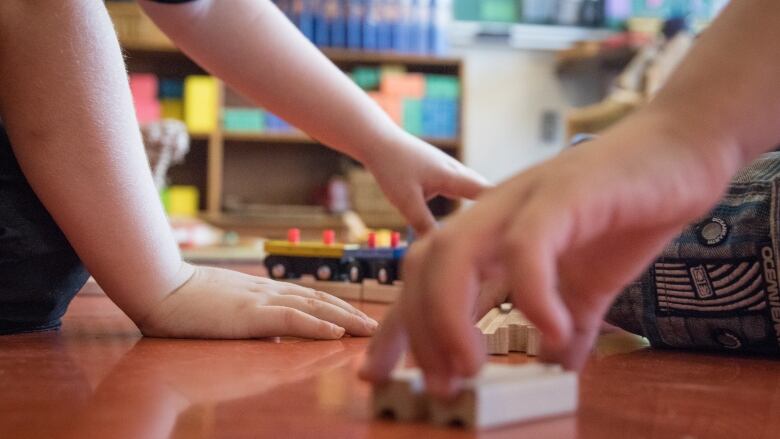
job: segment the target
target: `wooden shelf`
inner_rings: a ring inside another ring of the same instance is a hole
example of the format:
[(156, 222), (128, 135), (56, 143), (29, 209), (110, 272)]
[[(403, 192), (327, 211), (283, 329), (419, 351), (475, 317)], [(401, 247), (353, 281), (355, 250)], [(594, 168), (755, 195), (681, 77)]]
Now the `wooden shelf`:
[[(248, 233), (261, 230), (263, 236), (283, 236), (289, 226), (299, 227), (316, 236), (317, 230), (331, 228), (342, 234), (350, 228), (343, 216), (329, 214), (312, 206), (310, 211), (291, 209), (283, 203), (300, 204), (316, 203), (316, 197), (332, 176), (344, 171), (344, 157), (337, 152), (317, 147), (319, 142), (301, 132), (225, 132), (220, 124), (213, 133), (190, 133), (193, 149), (187, 161), (176, 169), (176, 178), (171, 183), (195, 185), (202, 191), (205, 213), (201, 218), (219, 227)], [(134, 2), (112, 4), (112, 13), (130, 72), (152, 72), (163, 78), (181, 78), (195, 74), (209, 74), (167, 40), (142, 13)], [(348, 73), (361, 66), (379, 67), (389, 65), (400, 65), (415, 73), (449, 75), (463, 78), (463, 62), (456, 57), (324, 48), (321, 52), (340, 69)], [(462, 140), (459, 135), (453, 138), (422, 138), (459, 160), (462, 154)], [(403, 222), (383, 214), (371, 215), (369, 226), (403, 228)], [(247, 203), (258, 203), (270, 206), (268, 210), (231, 207), (225, 199), (239, 199)], [(432, 210), (446, 214), (457, 208), (458, 202), (443, 203), (432, 200)], [(218, 108), (226, 108), (226, 86), (219, 82)], [(269, 155), (264, 145), (279, 145)], [(461, 97), (458, 102), (461, 117), (465, 98)], [(264, 183), (255, 185), (254, 180)]]
[(441, 56), (411, 54), (395, 52), (376, 52), (346, 49), (326, 48), (319, 49), (332, 61), (337, 64), (347, 63), (393, 64), (416, 65), (421, 65), (458, 66), (461, 62), (460, 58)]
[[(319, 142), (303, 133), (299, 132), (293, 132), (289, 133), (283, 132), (222, 132), (224, 141), (260, 142), (267, 143), (284, 143), (307, 144), (318, 144)], [(442, 149), (456, 149), (460, 147), (460, 140), (456, 138), (432, 138), (424, 137), (421, 139), (427, 142)]]
[(556, 70), (558, 74), (568, 74), (592, 69), (603, 70), (610, 70), (619, 71), (626, 67), (637, 53), (638, 49), (631, 47), (603, 47), (600, 43), (595, 42), (591, 44), (582, 44), (570, 49), (558, 52), (556, 56)]
[(201, 141), (209, 140), (211, 134), (207, 133), (189, 133), (190, 140)]

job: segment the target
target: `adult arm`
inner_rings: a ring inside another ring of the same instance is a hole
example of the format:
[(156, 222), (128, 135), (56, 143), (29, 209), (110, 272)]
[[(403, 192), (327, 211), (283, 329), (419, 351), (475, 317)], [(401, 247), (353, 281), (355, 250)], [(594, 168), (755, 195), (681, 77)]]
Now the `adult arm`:
[(772, 148), (780, 138), (780, 47), (771, 43), (780, 37), (780, 3), (770, 0), (734, 0), (702, 38), (654, 102), (592, 142), (570, 150), (515, 177), (481, 197), (475, 206), (417, 244), (405, 261), (405, 288), (398, 307), (391, 313), (376, 338), (361, 375), (375, 382), (386, 378), (407, 338), (434, 394), (450, 394), (459, 377), (474, 375), (484, 360), (478, 338), (474, 337), (472, 316), (480, 283), (488, 279), (502, 281), (511, 286), (511, 299), (543, 333), (546, 357), (573, 368), (581, 366), (594, 340), (606, 309), (625, 284), (634, 279), (683, 226), (706, 212), (722, 194), (731, 176), (762, 152)]

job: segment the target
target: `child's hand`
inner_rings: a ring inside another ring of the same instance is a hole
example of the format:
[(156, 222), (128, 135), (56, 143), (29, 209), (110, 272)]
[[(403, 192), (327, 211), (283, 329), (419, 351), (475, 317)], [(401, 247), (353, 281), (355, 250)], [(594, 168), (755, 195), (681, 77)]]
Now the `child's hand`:
[(631, 281), (684, 225), (703, 213), (718, 198), (730, 175), (717, 145), (708, 144), (700, 151), (673, 138), (664, 137), (662, 128), (638, 125), (634, 130), (622, 130), (564, 153), (485, 193), (472, 208), (454, 217), (441, 228), (414, 243), (404, 261), (404, 290), (398, 306), (391, 312), (375, 339), (361, 376), (378, 382), (386, 378), (403, 348), (407, 337), (419, 366), (425, 371), (428, 389), (439, 395), (450, 394), (457, 379), (475, 374), (484, 360), (480, 338), (475, 335), (473, 313), (480, 304), (479, 286), (487, 280), (508, 280), (511, 301), (544, 333), (544, 351), (548, 360), (558, 361), (573, 369), (583, 364), (609, 304), (624, 285)]
[(398, 130), (398, 136), (393, 138), (389, 143), (373, 150), (364, 163), (373, 174), (390, 201), (395, 205), (419, 234), (423, 234), (435, 226), (435, 220), (425, 202), (439, 194), (451, 198), (476, 198), (488, 185), (485, 179), (450, 156), (440, 150), (405, 132)]
[(345, 302), (326, 293), (295, 285), (223, 269), (208, 267), (195, 267), (194, 274), (185, 284), (162, 300), (158, 305), (138, 326), (145, 336), (184, 338), (224, 338), (229, 339), (289, 336), (318, 339), (338, 339), (346, 333), (357, 336), (371, 336), (378, 325), (375, 321)]

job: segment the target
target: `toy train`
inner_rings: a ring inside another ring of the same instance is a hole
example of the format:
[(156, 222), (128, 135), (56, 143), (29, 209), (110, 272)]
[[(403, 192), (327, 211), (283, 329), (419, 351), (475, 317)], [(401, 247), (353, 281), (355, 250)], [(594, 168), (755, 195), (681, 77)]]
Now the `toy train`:
[(365, 278), (374, 279), (382, 284), (391, 285), (400, 278), (400, 263), (408, 246), (401, 242), (399, 233), (392, 232), (389, 246), (378, 246), (376, 233), (370, 233), (366, 245), (336, 243), (334, 230), (324, 230), (322, 242), (301, 242), (299, 229), (289, 229), (287, 241), (279, 240), (266, 241), (265, 246), (266, 257), (264, 263), (272, 279), (296, 279), (304, 275), (312, 275), (319, 281), (346, 281), (360, 284)]

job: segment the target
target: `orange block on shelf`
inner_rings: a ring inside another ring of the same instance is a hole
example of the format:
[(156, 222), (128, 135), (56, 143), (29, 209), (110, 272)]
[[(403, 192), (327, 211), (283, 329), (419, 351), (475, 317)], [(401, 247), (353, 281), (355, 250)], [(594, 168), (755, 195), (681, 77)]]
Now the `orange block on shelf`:
[(415, 98), (420, 99), (425, 96), (426, 83), (425, 76), (419, 73), (409, 73), (401, 75), (386, 75), (381, 78), (380, 86), (380, 90), (383, 94), (405, 98)]
[(369, 96), (390, 116), (390, 118), (400, 126), (403, 122), (403, 97), (389, 95), (379, 92), (368, 92)]

